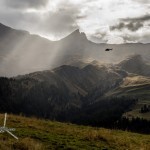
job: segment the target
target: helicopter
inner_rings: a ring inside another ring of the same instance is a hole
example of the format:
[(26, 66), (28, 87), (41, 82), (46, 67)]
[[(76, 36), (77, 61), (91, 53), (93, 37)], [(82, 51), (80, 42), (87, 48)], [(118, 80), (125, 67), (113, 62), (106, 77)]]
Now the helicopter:
[(113, 49), (108, 48), (106, 49), (104, 50), (106, 51), (112, 51)]

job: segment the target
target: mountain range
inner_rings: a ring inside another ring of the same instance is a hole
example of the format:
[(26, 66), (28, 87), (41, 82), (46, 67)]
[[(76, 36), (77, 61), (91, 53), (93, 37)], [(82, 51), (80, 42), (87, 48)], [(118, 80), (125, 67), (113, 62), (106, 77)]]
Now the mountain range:
[[(103, 63), (117, 63), (124, 59), (130, 55), (140, 54), (147, 63), (150, 63), (150, 49), (149, 51), (150, 44), (133, 43), (129, 44), (111, 45), (102, 43), (100, 44), (89, 41), (84, 33), (82, 33), (78, 30), (75, 31), (62, 40), (56, 41), (50, 41), (37, 35), (32, 35), (28, 33), (30, 32), (20, 30), (16, 30), (6, 26), (0, 23), (0, 69), (0, 76), (5, 76), (10, 77), (18, 75), (25, 74), (37, 71), (47, 70), (52, 69), (58, 67), (62, 65), (77, 65), (83, 67), (88, 62), (97, 60)], [(104, 51), (107, 48), (113, 48), (113, 51), (109, 52)]]
[[(100, 102), (104, 99), (110, 99), (114, 97), (122, 98), (122, 96), (128, 97), (128, 99), (133, 98), (133, 102), (135, 102), (135, 98), (142, 100), (147, 99), (149, 105), (150, 81), (150, 75), (147, 70), (137, 73), (139, 65), (150, 67), (149, 65), (147, 65), (139, 55), (133, 55), (126, 59), (115, 65), (106, 64), (102, 64), (97, 62), (92, 62), (81, 68), (75, 66), (65, 65), (49, 70), (36, 72), (24, 75), (17, 76), (12, 78), (8, 78), (0, 77), (0, 105), (1, 103), (0, 111), (9, 111), (15, 113), (22, 113), (28, 115), (35, 115), (40, 117), (53, 118), (57, 118), (57, 117), (61, 120), (69, 112), (75, 109), (81, 109), (87, 106), (92, 106)], [(134, 70), (129, 71), (132, 65), (133, 66), (135, 62), (139, 64), (138, 66), (134, 66)], [(127, 107), (124, 111), (128, 111)], [(63, 116), (59, 117), (60, 113)], [(138, 105), (138, 103), (135, 104)]]
[[(149, 48), (150, 44), (125, 44), (117, 45), (99, 44), (93, 43), (87, 39), (86, 35), (78, 30), (75, 31), (65, 38), (57, 42), (53, 42), (36, 35), (30, 35), (28, 32), (24, 31), (15, 30), (0, 24), (0, 88), (0, 111), (3, 112), (7, 111), (8, 112), (17, 114), (21, 113), (28, 116), (34, 115), (34, 116), (62, 121), (69, 121), (81, 124), (100, 125), (108, 126), (112, 123), (114, 123), (119, 119), (127, 112), (135, 109), (138, 113), (134, 114), (133, 117), (140, 113), (140, 110), (143, 105), (150, 105), (150, 68), (149, 61), (150, 53)], [(113, 48), (113, 51), (109, 52), (104, 51), (108, 47)], [(148, 116), (150, 112), (147, 112)]]

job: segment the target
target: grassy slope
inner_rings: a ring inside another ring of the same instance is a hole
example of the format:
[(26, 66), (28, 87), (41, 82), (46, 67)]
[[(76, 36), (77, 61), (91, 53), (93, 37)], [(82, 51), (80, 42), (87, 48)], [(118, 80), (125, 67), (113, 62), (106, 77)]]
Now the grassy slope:
[[(147, 150), (150, 146), (150, 135), (145, 135), (133, 133), (125, 132), (117, 130), (111, 130), (100, 128), (96, 128), (81, 126), (79, 126), (67, 123), (52, 122), (50, 121), (41, 120), (33, 118), (28, 118), (19, 116), (9, 115), (7, 121), (7, 125), (11, 127), (16, 127), (16, 129), (15, 134), (19, 137), (18, 141), (12, 138), (12, 137), (5, 133), (4, 134), (0, 134), (0, 149), (3, 150), (8, 150), (12, 149), (21, 150), (19, 149), (26, 150), (33, 150), (56, 149), (65, 149), (72, 150), (70, 149), (87, 150), (98, 150), (106, 148), (109, 149), (114, 150), (112, 149), (119, 150), (127, 150), (125, 149), (132, 150), (134, 149), (139, 150)], [(0, 114), (0, 124), (3, 124), (3, 119), (4, 115)]]
[(139, 76), (131, 74), (129, 77), (125, 78), (122, 84), (117, 88), (107, 93), (106, 96), (135, 96), (139, 98), (139, 100), (137, 104), (131, 108), (132, 110), (124, 114), (124, 116), (129, 117), (138, 117), (150, 120), (150, 112), (145, 113), (141, 113), (139, 112), (141, 108), (144, 104), (150, 105), (150, 77)]
[(139, 98), (149, 98), (150, 96), (150, 78), (148, 77), (134, 75), (130, 75), (130, 76), (125, 78), (122, 84), (117, 88), (113, 90), (108, 93), (107, 92), (107, 96), (115, 95), (126, 96), (126, 95), (129, 96), (139, 96)]

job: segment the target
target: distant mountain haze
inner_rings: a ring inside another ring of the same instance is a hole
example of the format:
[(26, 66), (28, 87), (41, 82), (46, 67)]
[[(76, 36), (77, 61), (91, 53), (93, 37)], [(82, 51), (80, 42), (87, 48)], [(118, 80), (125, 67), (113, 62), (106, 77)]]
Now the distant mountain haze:
[[(0, 78), (0, 111), (7, 111), (15, 113), (22, 113), (26, 115), (34, 115), (40, 117), (62, 120), (68, 120), (67, 117), (71, 117), (71, 120), (73, 114), (76, 115), (72, 118), (79, 120), (75, 116), (77, 115), (76, 110), (80, 112), (78, 117), (82, 114), (81, 110), (84, 110), (84, 108), (92, 109), (95, 111), (100, 111), (99, 107), (102, 107), (101, 101), (105, 104), (105, 99), (121, 98), (124, 96), (123, 101), (128, 102), (130, 97), (141, 99), (149, 99), (150, 85), (150, 75), (144, 70), (138, 70), (137, 66), (133, 64), (136, 62), (139, 66), (142, 62), (142, 66), (150, 67), (137, 55), (124, 60), (116, 65), (106, 64), (102, 64), (96, 61), (91, 61), (93, 62), (85, 64), (81, 68), (73, 66), (67, 65), (63, 65), (59, 67), (49, 70), (36, 72), (11, 78)], [(101, 103), (101, 106), (97, 107), (97, 103)], [(131, 99), (132, 103), (136, 99)], [(129, 110), (125, 108), (123, 112)], [(120, 104), (122, 108), (122, 98), (121, 102)], [(117, 105), (116, 102), (113, 104)], [(95, 117), (94, 113), (92, 116)], [(92, 107), (96, 107), (95, 109)]]
[(126, 59), (122, 61), (117, 65), (121, 67), (120, 68), (127, 71), (128, 72), (137, 74), (145, 76), (150, 76), (150, 65), (146, 64), (142, 58), (141, 55), (132, 55), (130, 56)]
[[(133, 44), (124, 44), (116, 45), (100, 44), (94, 43), (88, 40), (85, 34), (77, 30), (72, 33), (65, 38), (59, 41), (53, 42), (41, 37), (37, 35), (31, 35), (26, 31), (16, 30), (6, 26), (0, 23), (0, 76), (5, 76), (9, 77), (19, 75), (21, 75), (37, 71), (48, 70), (58, 67), (62, 65), (70, 65), (84, 67), (88, 63), (92, 61), (97, 61), (103, 63), (117, 63), (125, 59), (128, 55), (139, 54), (143, 57), (143, 59), (148, 61), (149, 64), (150, 60), (150, 44), (143, 44), (139, 43)], [(113, 48), (113, 50), (109, 52), (104, 51), (107, 48)]]

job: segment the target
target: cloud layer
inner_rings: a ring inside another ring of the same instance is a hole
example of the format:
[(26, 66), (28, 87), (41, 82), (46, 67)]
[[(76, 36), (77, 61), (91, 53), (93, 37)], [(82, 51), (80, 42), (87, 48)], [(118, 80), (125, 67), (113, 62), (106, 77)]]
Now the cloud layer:
[(21, 9), (22, 7), (22, 9), (31, 8), (39, 8), (47, 5), (48, 1), (49, 0), (5, 0), (3, 4), (11, 8), (17, 9)]
[(71, 32), (78, 28), (82, 31), (86, 33), (87, 37), (91, 40), (96, 42), (117, 43), (126, 43), (141, 42), (145, 43), (150, 42), (150, 0), (94, 0), (93, 1), (89, 0), (33, 0), (0, 0), (0, 22), (18, 29), (22, 29), (27, 30), (32, 33), (41, 35), (52, 40), (57, 40), (63, 38)]

